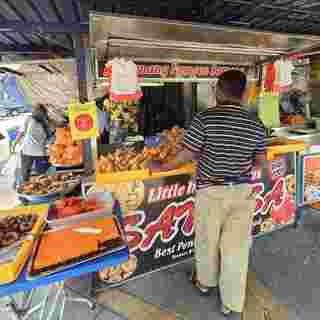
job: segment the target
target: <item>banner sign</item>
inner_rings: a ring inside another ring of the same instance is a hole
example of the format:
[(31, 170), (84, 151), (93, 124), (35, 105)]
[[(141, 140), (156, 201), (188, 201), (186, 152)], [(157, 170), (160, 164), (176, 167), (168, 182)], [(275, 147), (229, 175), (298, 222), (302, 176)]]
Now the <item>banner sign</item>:
[(303, 163), (302, 161), (303, 171), (303, 191), (304, 195), (303, 204), (309, 204), (313, 203), (320, 202), (320, 154), (314, 154), (312, 155), (308, 155), (303, 157)]
[(261, 181), (257, 181), (253, 184), (253, 188), (256, 194), (256, 210), (254, 216), (252, 235), (257, 236), (270, 232), (295, 222), (296, 214), (296, 203), (295, 178), (294, 171), (289, 169), (287, 155), (274, 160), (265, 162), (266, 166), (263, 167), (259, 175)]
[[(202, 65), (170, 64), (141, 64), (137, 63), (138, 75), (141, 80), (146, 79), (159, 78), (163, 79), (170, 78), (170, 79), (175, 78), (216, 78), (220, 76), (225, 71), (233, 69), (240, 70), (246, 73), (247, 68), (243, 67), (220, 66), (214, 65)], [(99, 77), (107, 77), (108, 70), (105, 69), (105, 62), (99, 62)]]
[(68, 112), (72, 138), (74, 141), (95, 138), (98, 136), (97, 110), (95, 102), (90, 102), (84, 104), (78, 103), (74, 103), (69, 105)]
[(130, 256), (128, 262), (115, 268), (109, 268), (101, 272), (105, 283), (113, 284), (134, 277), (174, 264), (178, 263), (186, 259), (193, 257), (194, 247), (194, 234), (193, 213), (195, 201), (195, 184), (191, 176), (187, 175), (168, 177), (155, 180), (139, 181), (134, 181), (127, 183), (121, 183), (114, 185), (105, 185), (106, 189), (109, 188), (118, 200), (120, 204), (122, 212), (124, 226), (130, 251)]
[[(103, 270), (101, 274), (105, 284), (111, 285), (182, 262), (194, 256), (194, 235), (193, 212), (195, 205), (196, 188), (193, 178), (189, 175), (180, 175), (145, 181), (135, 181), (110, 185), (105, 185), (105, 189), (113, 193), (120, 203), (125, 231), (130, 251), (129, 261), (121, 265)], [(254, 221), (252, 231), (252, 236), (259, 236), (293, 223), (295, 219), (296, 208), (295, 203), (295, 178), (288, 168), (287, 156), (276, 160), (266, 162), (266, 166), (260, 171), (255, 173), (255, 177), (260, 180), (253, 183), (253, 189), (256, 194), (256, 210), (254, 214)]]

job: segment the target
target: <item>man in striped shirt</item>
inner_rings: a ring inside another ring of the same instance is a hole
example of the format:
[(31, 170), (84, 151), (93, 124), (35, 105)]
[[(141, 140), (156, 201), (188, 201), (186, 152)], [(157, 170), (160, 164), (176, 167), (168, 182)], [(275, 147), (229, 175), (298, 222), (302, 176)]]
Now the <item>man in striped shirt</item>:
[(197, 160), (197, 188), (195, 218), (195, 226), (196, 270), (192, 277), (193, 282), (203, 294), (210, 293), (210, 288), (219, 286), (223, 314), (228, 315), (233, 312), (242, 312), (244, 304), (249, 255), (251, 226), (255, 207), (255, 197), (250, 186), (250, 174), (254, 167), (265, 160), (265, 131), (263, 125), (249, 114), (241, 105), (246, 86), (246, 76), (240, 71), (232, 70), (224, 73), (218, 80), (216, 93), (217, 106), (200, 113), (195, 116), (184, 138), (184, 148), (172, 162), (166, 165), (158, 166), (153, 166), (152, 170), (170, 170), (185, 162), (192, 160)]

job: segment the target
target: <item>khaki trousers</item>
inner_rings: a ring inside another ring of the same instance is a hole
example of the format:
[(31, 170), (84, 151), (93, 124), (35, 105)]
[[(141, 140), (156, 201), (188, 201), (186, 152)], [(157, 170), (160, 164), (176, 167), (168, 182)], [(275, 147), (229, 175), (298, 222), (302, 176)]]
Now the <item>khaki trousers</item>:
[(233, 311), (242, 312), (245, 300), (246, 286), (250, 244), (250, 235), (253, 216), (255, 208), (255, 197), (249, 185), (243, 184), (231, 186), (216, 186), (198, 191), (196, 198), (195, 223), (195, 248), (196, 268), (199, 282), (205, 286), (214, 287), (219, 286), (222, 303)]

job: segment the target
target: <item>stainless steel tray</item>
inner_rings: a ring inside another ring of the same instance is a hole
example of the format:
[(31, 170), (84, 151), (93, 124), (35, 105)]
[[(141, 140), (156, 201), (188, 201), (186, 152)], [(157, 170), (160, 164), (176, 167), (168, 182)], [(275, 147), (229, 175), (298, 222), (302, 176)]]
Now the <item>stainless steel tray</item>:
[(96, 219), (101, 217), (110, 216), (112, 215), (113, 203), (110, 208), (104, 208), (89, 212), (85, 213), (83, 213), (73, 216), (67, 218), (59, 219), (54, 218), (53, 214), (50, 210), (53, 210), (53, 208), (49, 209), (49, 215), (48, 213), (47, 222), (50, 229), (54, 228), (54, 229), (58, 228), (62, 228), (73, 224), (77, 224), (83, 221), (88, 220)]
[(50, 201), (51, 200), (68, 194), (74, 191), (81, 183), (80, 179), (79, 181), (75, 181), (67, 188), (64, 191), (60, 192), (55, 192), (49, 193), (45, 195), (32, 195), (21, 193), (17, 193), (17, 197), (25, 199), (31, 202), (37, 202), (46, 200)]
[(52, 164), (52, 166), (58, 168), (63, 169), (67, 169), (78, 168), (83, 166), (83, 163), (81, 163), (77, 165), (72, 165), (56, 164)]
[[(89, 258), (84, 258), (80, 261), (73, 263), (67, 264), (63, 266), (57, 268), (53, 270), (41, 273), (39, 275), (33, 276), (30, 274), (34, 257), (38, 245), (38, 241), (36, 244), (33, 249), (33, 252), (30, 260), (27, 266), (27, 279), (36, 279), (40, 277), (46, 276), (70, 269), (74, 267), (90, 261), (98, 259), (117, 252), (127, 248), (127, 244), (125, 236), (122, 228), (121, 225), (116, 217), (115, 218), (116, 222), (120, 231), (120, 233), (123, 244), (118, 247), (107, 250)], [(46, 232), (52, 232), (58, 229), (53, 229)]]

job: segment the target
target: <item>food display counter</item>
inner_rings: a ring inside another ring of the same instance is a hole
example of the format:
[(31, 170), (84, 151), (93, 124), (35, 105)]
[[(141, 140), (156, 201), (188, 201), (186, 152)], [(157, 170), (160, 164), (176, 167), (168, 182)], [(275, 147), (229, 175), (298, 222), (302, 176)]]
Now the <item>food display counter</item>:
[[(132, 180), (126, 175), (127, 181), (122, 180), (118, 181), (116, 175), (112, 181), (97, 181), (98, 190), (112, 193), (120, 204), (125, 232), (127, 236), (130, 254), (128, 265), (121, 265), (117, 268), (110, 268), (100, 273), (100, 279), (104, 285), (114, 285), (135, 277), (177, 264), (193, 257), (194, 253), (194, 235), (193, 212), (195, 203), (196, 189), (194, 177), (196, 169), (196, 164), (187, 164), (176, 170), (158, 173), (151, 173), (147, 176)], [(304, 143), (299, 141), (295, 143), (285, 139), (268, 141), (268, 160), (264, 162), (260, 170), (253, 173), (252, 182), (252, 187), (256, 194), (256, 208), (252, 233), (252, 237), (260, 237), (288, 226), (293, 226), (300, 217), (297, 213), (296, 170), (296, 160), (299, 153), (303, 151), (305, 147)]]

